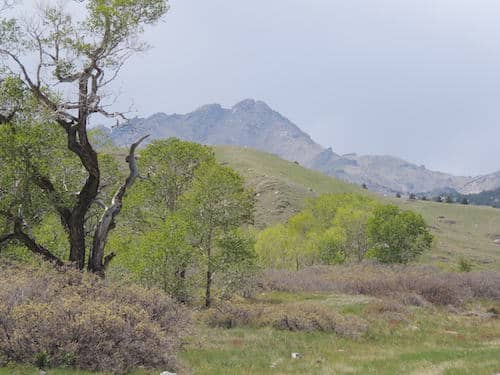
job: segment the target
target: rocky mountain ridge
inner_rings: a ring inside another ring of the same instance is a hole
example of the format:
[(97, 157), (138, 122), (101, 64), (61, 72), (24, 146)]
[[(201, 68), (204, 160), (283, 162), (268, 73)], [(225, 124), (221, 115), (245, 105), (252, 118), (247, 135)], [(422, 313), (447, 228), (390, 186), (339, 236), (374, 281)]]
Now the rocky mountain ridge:
[(149, 140), (173, 137), (209, 145), (230, 145), (251, 148), (275, 154), (286, 160), (295, 161), (307, 167), (355, 184), (366, 184), (370, 190), (386, 193), (396, 193), (423, 192), (453, 189), (464, 194), (478, 193), (485, 190), (493, 190), (500, 187), (500, 172), (478, 177), (463, 177), (429, 170), (396, 157), (390, 156), (349, 154), (339, 155), (330, 148), (324, 148), (312, 140), (310, 136), (284, 116), (272, 109), (265, 102), (246, 99), (229, 108), (224, 108), (218, 104), (205, 105), (192, 112), (185, 114), (171, 114), (158, 113), (146, 118), (135, 118), (120, 126), (114, 127), (110, 133), (111, 138), (118, 145), (123, 146), (133, 143), (140, 135), (151, 134)]

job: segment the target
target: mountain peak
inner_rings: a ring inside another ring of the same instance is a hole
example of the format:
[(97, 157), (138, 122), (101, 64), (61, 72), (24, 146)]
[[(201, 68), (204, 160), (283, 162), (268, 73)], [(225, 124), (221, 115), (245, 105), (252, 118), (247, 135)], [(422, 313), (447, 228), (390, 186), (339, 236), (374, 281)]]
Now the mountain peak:
[(252, 148), (273, 153), (289, 160), (295, 160), (304, 165), (322, 151), (322, 147), (313, 141), (293, 123), (269, 107), (266, 103), (252, 99), (246, 99), (227, 109), (218, 104), (211, 104), (200, 107), (193, 112), (182, 115), (165, 115), (161, 118), (154, 116), (141, 120), (119, 131), (115, 130), (112, 137), (118, 145), (125, 145), (130, 144), (139, 128), (141, 132), (151, 134), (151, 139), (175, 137), (208, 145), (233, 145)]
[(244, 99), (232, 107), (233, 112), (240, 111), (248, 112), (253, 111), (261, 111), (265, 112), (272, 111), (272, 110), (265, 102), (261, 101), (257, 101), (253, 99)]
[(223, 110), (223, 109), (220, 104), (214, 103), (212, 104), (207, 104), (200, 107), (195, 110), (194, 112), (205, 112), (210, 113), (219, 112)]

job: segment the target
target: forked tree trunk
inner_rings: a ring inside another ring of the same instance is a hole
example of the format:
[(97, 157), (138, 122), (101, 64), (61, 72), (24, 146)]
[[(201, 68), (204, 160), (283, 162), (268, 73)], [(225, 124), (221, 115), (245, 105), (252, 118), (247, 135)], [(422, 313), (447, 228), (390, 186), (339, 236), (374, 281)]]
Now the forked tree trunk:
[(122, 202), (128, 188), (132, 186), (139, 174), (135, 153), (136, 148), (149, 136), (147, 134), (135, 143), (131, 145), (126, 161), (129, 166), (129, 175), (123, 184), (118, 189), (113, 198), (110, 206), (106, 208), (95, 230), (92, 247), (89, 256), (88, 270), (104, 277), (105, 271), (109, 263), (116, 254), (111, 253), (104, 257), (104, 253), (109, 233), (115, 226), (115, 218), (120, 213), (122, 206)]

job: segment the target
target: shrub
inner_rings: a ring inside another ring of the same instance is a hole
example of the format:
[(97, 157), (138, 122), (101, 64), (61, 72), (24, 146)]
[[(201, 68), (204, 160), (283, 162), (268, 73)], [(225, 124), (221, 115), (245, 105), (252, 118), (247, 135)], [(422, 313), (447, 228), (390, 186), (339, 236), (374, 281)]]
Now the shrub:
[(356, 337), (364, 333), (368, 328), (367, 324), (359, 318), (343, 316), (327, 306), (317, 303), (303, 303), (281, 304), (272, 306), (260, 304), (234, 304), (228, 303), (217, 307), (207, 312), (206, 321), (210, 327), (232, 328), (249, 326), (254, 327), (271, 327), (281, 330), (308, 332), (333, 332), (341, 336), (352, 337)]
[(83, 369), (123, 373), (140, 366), (151, 368), (172, 368), (176, 366), (175, 355), (189, 326), (189, 316), (186, 309), (165, 296), (162, 292), (131, 285), (105, 282), (91, 275), (72, 270), (61, 272), (48, 269), (0, 266), (0, 356), (9, 361), (35, 364), (40, 367), (51, 366), (73, 366)]
[(464, 257), (460, 257), (458, 263), (458, 270), (461, 272), (471, 272), (473, 267), (473, 266), (472, 262), (468, 259)]
[(262, 273), (260, 285), (264, 290), (272, 290), (292, 292), (328, 292), (333, 291), (352, 294), (360, 294), (381, 297), (395, 297), (403, 304), (422, 306), (427, 303), (460, 306), (474, 298), (487, 298), (500, 301), (500, 274), (493, 272), (473, 272), (465, 273), (443, 272), (432, 267), (418, 266), (362, 264), (349, 266), (317, 267), (310, 267), (297, 272), (269, 270)]

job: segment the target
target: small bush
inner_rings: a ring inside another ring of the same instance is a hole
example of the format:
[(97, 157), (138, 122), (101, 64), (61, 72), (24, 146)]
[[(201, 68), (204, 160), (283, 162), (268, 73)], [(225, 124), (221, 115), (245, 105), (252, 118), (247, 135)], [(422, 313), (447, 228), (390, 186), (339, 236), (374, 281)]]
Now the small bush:
[(318, 303), (309, 303), (280, 304), (273, 306), (258, 304), (253, 304), (249, 305), (228, 303), (217, 307), (208, 312), (206, 319), (208, 325), (213, 327), (232, 328), (249, 326), (254, 327), (272, 327), (281, 330), (309, 332), (333, 332), (341, 336), (352, 337), (356, 337), (364, 333), (368, 328), (367, 324), (358, 318), (354, 317), (347, 317), (340, 314), (328, 307)]
[(9, 361), (35, 364), (41, 368), (48, 366), (72, 366), (83, 369), (123, 373), (140, 366), (151, 368), (175, 368), (175, 355), (189, 326), (189, 315), (186, 310), (159, 291), (126, 284), (106, 283), (94, 276), (71, 270), (60, 272), (52, 270), (12, 266), (0, 267), (0, 355)]
[(458, 268), (459, 272), (471, 272), (473, 267), (473, 266), (472, 262), (468, 259), (464, 257), (460, 257), (458, 263)]

